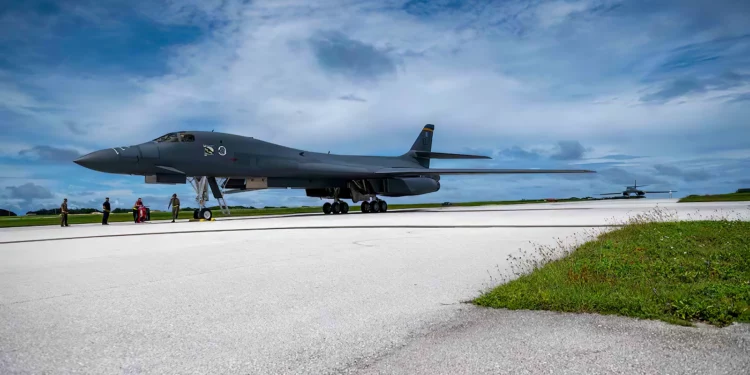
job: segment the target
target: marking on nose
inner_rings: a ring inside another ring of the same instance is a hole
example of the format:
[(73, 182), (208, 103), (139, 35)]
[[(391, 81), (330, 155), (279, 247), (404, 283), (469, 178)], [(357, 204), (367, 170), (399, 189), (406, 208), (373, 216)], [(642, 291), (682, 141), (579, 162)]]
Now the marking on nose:
[(116, 154), (119, 155), (119, 153), (115, 148), (111, 148), (113, 149), (113, 152), (114, 150)]

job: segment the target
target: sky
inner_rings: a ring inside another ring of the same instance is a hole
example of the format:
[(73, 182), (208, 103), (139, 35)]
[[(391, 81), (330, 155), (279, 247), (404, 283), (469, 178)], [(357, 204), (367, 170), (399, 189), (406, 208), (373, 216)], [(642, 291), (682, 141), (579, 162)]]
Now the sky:
[[(71, 163), (76, 157), (98, 149), (137, 144), (176, 130), (212, 130), (234, 133), (302, 149), (341, 154), (401, 155), (409, 148), (425, 123), (436, 125), (432, 151), (474, 153), (491, 156), (491, 160), (433, 161), (432, 167), (593, 169), (599, 173), (588, 175), (531, 175), (443, 176), (440, 192), (416, 197), (388, 199), (390, 203), (520, 199), (583, 196), (620, 191), (635, 180), (649, 189), (678, 190), (677, 196), (731, 192), (750, 183), (750, 2), (682, 0), (482, 1), (231, 0), (139, 1), (135, 0), (3, 1), (0, 15), (0, 207), (21, 214), (34, 209), (58, 207), (65, 196), (71, 207), (99, 207), (107, 195), (116, 207), (130, 207), (139, 196), (153, 209), (166, 208), (172, 192), (183, 198), (183, 207), (194, 203), (190, 185), (145, 185), (143, 177), (102, 174)], [(303, 190), (268, 190), (227, 196), (229, 205), (292, 206), (323, 204), (319, 199), (306, 197)]]

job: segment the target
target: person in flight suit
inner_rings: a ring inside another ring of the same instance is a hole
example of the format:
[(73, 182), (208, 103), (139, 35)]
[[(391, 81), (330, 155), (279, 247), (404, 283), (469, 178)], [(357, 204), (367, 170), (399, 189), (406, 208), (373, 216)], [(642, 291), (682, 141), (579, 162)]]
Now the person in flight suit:
[(111, 207), (108, 196), (107, 198), (106, 196), (104, 204), (103, 202), (103, 206), (102, 204), (103, 210), (102, 225), (108, 225), (108, 219), (110, 214), (111, 208)]
[(138, 212), (139, 206), (141, 206), (143, 204), (141, 198), (138, 198), (136, 202), (133, 207), (133, 219), (136, 224), (138, 221)]
[(172, 222), (174, 223), (177, 218), (178, 218), (180, 206), (180, 202), (179, 199), (176, 194), (173, 194), (169, 204), (168, 207), (168, 210), (171, 205), (172, 209)]
[(61, 213), (61, 226), (64, 227), (68, 227), (68, 213), (67, 198), (64, 198), (63, 202), (60, 207)]

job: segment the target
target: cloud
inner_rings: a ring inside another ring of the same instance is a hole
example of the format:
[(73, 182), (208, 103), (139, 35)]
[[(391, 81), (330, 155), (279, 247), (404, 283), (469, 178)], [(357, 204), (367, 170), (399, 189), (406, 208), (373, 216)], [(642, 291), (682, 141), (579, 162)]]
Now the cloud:
[(682, 180), (690, 182), (691, 181), (704, 181), (709, 180), (712, 176), (710, 173), (704, 170), (688, 170), (690, 171), (683, 170), (674, 166), (664, 165), (655, 165), (654, 168), (662, 175), (681, 178)]
[(83, 135), (87, 133), (87, 126), (84, 126), (76, 122), (72, 121), (66, 121), (65, 124), (68, 129), (69, 130), (73, 133), (77, 135)]
[(66, 149), (43, 145), (39, 145), (31, 148), (19, 151), (18, 155), (43, 162), (58, 163), (68, 163), (79, 157), (81, 155), (77, 150), (71, 149)]
[(543, 158), (562, 161), (573, 161), (582, 159), (585, 153), (592, 150), (587, 149), (578, 141), (557, 141), (556, 145), (550, 146), (522, 147), (515, 145), (509, 148), (498, 151), (498, 156), (504, 159), (515, 160), (539, 160)]
[(663, 88), (655, 93), (646, 95), (641, 98), (642, 101), (647, 102), (662, 102), (691, 93), (698, 93), (705, 92), (706, 89), (704, 84), (694, 79), (678, 79), (669, 83)]
[(500, 157), (513, 160), (514, 159), (532, 160), (536, 160), (541, 157), (540, 153), (536, 151), (529, 151), (522, 148), (518, 146), (513, 146), (513, 147), (502, 150), (498, 153)]
[(350, 38), (339, 31), (322, 31), (317, 33), (309, 39), (318, 63), (325, 71), (337, 74), (341, 74), (356, 80), (364, 79), (369, 80), (396, 73), (396, 65), (387, 52), (377, 49), (373, 46)]
[(639, 158), (639, 156), (628, 155), (618, 154), (613, 154), (611, 155), (606, 155), (601, 157), (601, 159), (605, 159), (622, 160), (630, 160)]
[(585, 151), (586, 151), (584, 147), (577, 141), (559, 141), (557, 151), (551, 155), (551, 158), (559, 160), (577, 160), (582, 158)]
[(640, 101), (649, 102), (656, 102), (661, 103), (690, 94), (701, 93), (705, 93), (714, 90), (721, 91), (743, 86), (750, 82), (750, 74), (741, 74), (733, 72), (726, 72), (718, 76), (702, 79), (698, 79), (693, 77), (685, 78), (679, 78), (666, 84), (665, 87), (654, 93), (643, 96)]
[(349, 101), (365, 102), (368, 101), (364, 99), (357, 96), (353, 94), (346, 94), (348, 95), (340, 96), (339, 98), (340, 100)]
[(729, 99), (730, 98), (729, 102), (732, 103), (738, 103), (743, 102), (750, 101), (750, 92), (745, 92), (747, 93), (743, 93), (734, 95), (728, 95)]
[(29, 202), (33, 200), (40, 199), (46, 199), (54, 197), (52, 193), (46, 188), (42, 186), (37, 185), (33, 183), (28, 183), (18, 186), (10, 186), (5, 189), (9, 191), (7, 197), (13, 199), (17, 199)]
[(599, 171), (598, 174), (603, 177), (604, 180), (613, 184), (627, 186), (631, 186), (636, 180), (639, 185), (652, 184), (666, 184), (666, 181), (656, 178), (652, 176), (633, 172), (620, 168), (614, 167), (616, 168), (609, 168)]

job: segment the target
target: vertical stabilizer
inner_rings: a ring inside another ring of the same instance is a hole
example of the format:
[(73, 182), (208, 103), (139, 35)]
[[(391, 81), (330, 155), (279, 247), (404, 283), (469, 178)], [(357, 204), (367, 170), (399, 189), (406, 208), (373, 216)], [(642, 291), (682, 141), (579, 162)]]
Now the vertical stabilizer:
[[(432, 148), (432, 141), (434, 130), (434, 124), (426, 124), (423, 128), (409, 151), (417, 151), (430, 152)], [(430, 160), (429, 158), (417, 158), (420, 165), (426, 168), (429, 168)]]

